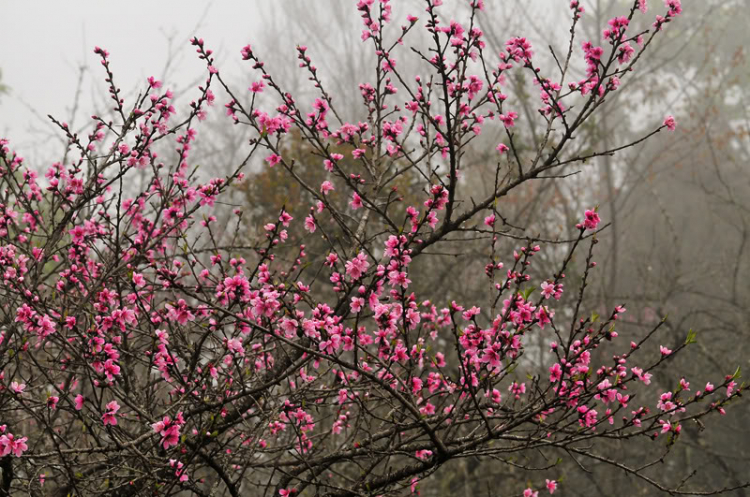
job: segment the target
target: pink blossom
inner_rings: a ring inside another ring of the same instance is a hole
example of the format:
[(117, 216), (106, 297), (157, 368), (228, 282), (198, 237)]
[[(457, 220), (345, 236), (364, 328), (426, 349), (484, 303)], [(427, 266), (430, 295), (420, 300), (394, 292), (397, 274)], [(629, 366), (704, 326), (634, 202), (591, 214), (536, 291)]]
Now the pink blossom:
[(650, 385), (651, 373), (644, 372), (642, 368), (636, 367), (632, 367), (631, 370), (635, 377), (642, 381), (645, 385)]
[(355, 192), (353, 192), (352, 197), (352, 199), (349, 204), (350, 205), (352, 209), (356, 210), (364, 206), (361, 197)]
[(7, 433), (0, 436), (0, 457), (4, 457), (10, 454), (20, 457), (28, 448), (26, 442), (29, 438), (23, 437), (16, 439), (13, 434)]
[(169, 459), (169, 463), (172, 468), (176, 469), (175, 474), (178, 478), (180, 482), (186, 482), (189, 478), (186, 472), (186, 468), (185, 468), (183, 463), (174, 459)]
[(351, 309), (355, 314), (360, 312), (364, 306), (365, 302), (363, 298), (357, 297), (352, 297), (351, 299), (351, 303), (350, 305)]
[(734, 391), (734, 390), (736, 387), (736, 382), (734, 381), (730, 381), (727, 385), (726, 396), (729, 397), (731, 396)]
[(279, 155), (275, 154), (271, 154), (270, 156), (266, 157), (265, 161), (270, 165), (268, 166), (273, 167), (281, 161), (281, 157)]
[(673, 131), (676, 129), (676, 124), (675, 119), (673, 116), (669, 115), (664, 119), (663, 125), (667, 127), (668, 130)]
[(582, 225), (584, 229), (589, 230), (595, 230), (600, 222), (600, 218), (598, 214), (597, 214), (595, 210), (586, 210), (584, 214), (584, 221)]
[(425, 460), (430, 458), (431, 457), (433, 452), (429, 450), (425, 449), (421, 450), (416, 451), (415, 456), (419, 459)]
[(553, 480), (546, 479), (546, 486), (550, 494), (554, 494), (557, 488), (557, 481)]
[(545, 299), (548, 299), (554, 295), (555, 291), (555, 286), (554, 284), (547, 281), (546, 281), (541, 284), (542, 294)]
[(285, 227), (289, 227), (290, 223), (294, 218), (285, 210), (283, 210), (280, 214), (279, 218), (279, 222)]
[(117, 402), (113, 400), (106, 405), (107, 410), (102, 416), (104, 426), (111, 425), (118, 425), (116, 414), (120, 408), (120, 406)]
[(681, 0), (665, 0), (665, 4), (669, 11), (669, 15), (674, 17), (682, 13)]
[(324, 181), (321, 185), (320, 190), (323, 195), (327, 195), (330, 191), (334, 190), (334, 187), (330, 181)]
[(550, 374), (550, 383), (554, 383), (561, 379), (562, 375), (562, 368), (559, 363), (555, 363), (554, 365), (549, 368)]
[(265, 87), (265, 83), (262, 81), (257, 81), (252, 83), (248, 90), (254, 93), (258, 93), (263, 92), (263, 88)]
[(182, 413), (180, 412), (173, 421), (169, 416), (165, 416), (162, 420), (151, 425), (155, 433), (160, 434), (162, 438), (160, 443), (161, 443), (165, 450), (170, 448), (172, 446), (176, 446), (179, 442), (180, 432), (180, 428), (184, 421), (182, 417)]
[(305, 217), (305, 228), (308, 232), (313, 233), (315, 232), (317, 227), (315, 221), (315, 220), (312, 215)]
[[(500, 114), (498, 117), (503, 123), (508, 128), (514, 126), (514, 122), (518, 115), (516, 112), (509, 112), (506, 114)], [(507, 146), (500, 144), (496, 149), (501, 153), (507, 150)], [(501, 149), (500, 145), (504, 146), (504, 149)]]
[(356, 280), (360, 278), (367, 270), (369, 268), (369, 264), (367, 261), (367, 255), (362, 252), (360, 252), (353, 260), (347, 261), (345, 265), (347, 274), (353, 279)]

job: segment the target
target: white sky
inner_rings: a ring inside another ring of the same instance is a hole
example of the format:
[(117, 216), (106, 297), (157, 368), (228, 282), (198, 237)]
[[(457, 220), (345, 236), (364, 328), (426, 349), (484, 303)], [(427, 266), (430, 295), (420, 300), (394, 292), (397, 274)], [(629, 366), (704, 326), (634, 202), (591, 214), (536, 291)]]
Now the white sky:
[[(0, 136), (11, 139), (12, 147), (20, 150), (24, 156), (32, 160), (36, 154), (31, 144), (39, 141), (39, 130), (50, 131), (46, 114), (69, 122), (78, 81), (79, 67), (86, 66), (82, 96), (82, 104), (92, 101), (92, 91), (100, 95), (105, 90), (104, 73), (93, 50), (96, 44), (110, 51), (116, 84), (127, 94), (151, 75), (162, 78), (169, 55), (169, 38), (173, 37), (174, 60), (170, 79), (184, 87), (205, 74), (205, 65), (195, 57), (188, 40), (195, 32), (226, 60), (221, 69), (231, 71), (238, 68), (240, 48), (253, 40), (253, 33), (269, 28), (268, 1), (224, 1), (202, 2), (191, 0), (131, 0), (124, 2), (85, 0), (66, 2), (48, 0), (12, 1), (1, 2), (4, 21), (0, 30), (0, 67), (3, 82), (12, 92), (0, 97)], [(79, 112), (76, 123), (80, 125), (93, 110), (88, 104)]]
[[(230, 81), (250, 72), (240, 59), (238, 50), (247, 43), (260, 48), (269, 43), (278, 43), (289, 59), (277, 63), (294, 63), (294, 44), (308, 42), (307, 38), (341, 32), (344, 26), (331, 26), (330, 32), (284, 32), (275, 20), (292, 13), (303, 19), (314, 14), (333, 23), (337, 17), (328, 13), (342, 12), (350, 28), (356, 26), (356, 39), (362, 29), (357, 21), (356, 0), (215, 0), (208, 2), (193, 0), (129, 0), (125, 2), (98, 0), (77, 0), (73, 2), (54, 0), (0, 0), (3, 22), (0, 31), (0, 68), (3, 84), (10, 88), (10, 94), (0, 95), (0, 136), (11, 139), (11, 148), (15, 149), (32, 164), (42, 168), (51, 158), (57, 158), (62, 149), (61, 135), (46, 118), (47, 114), (74, 125), (74, 130), (90, 122), (89, 117), (105, 101), (106, 89), (103, 70), (92, 48), (97, 45), (108, 50), (117, 85), (122, 89), (126, 99), (137, 89), (143, 89), (147, 77), (153, 75), (179, 94), (180, 90), (192, 90), (205, 79), (205, 64), (197, 59), (188, 41), (194, 34), (200, 35), (217, 55), (217, 65)], [(507, 7), (524, 10), (560, 0), (486, 0), (487, 10), (498, 13)], [(72, 111), (81, 67), (85, 67), (79, 108), (74, 118)], [(394, 2), (395, 7), (405, 7), (419, 16), (424, 13), (422, 2), (406, 0), (405, 4)], [(347, 50), (335, 41), (330, 49)], [(165, 65), (169, 59), (171, 64), (165, 80)]]

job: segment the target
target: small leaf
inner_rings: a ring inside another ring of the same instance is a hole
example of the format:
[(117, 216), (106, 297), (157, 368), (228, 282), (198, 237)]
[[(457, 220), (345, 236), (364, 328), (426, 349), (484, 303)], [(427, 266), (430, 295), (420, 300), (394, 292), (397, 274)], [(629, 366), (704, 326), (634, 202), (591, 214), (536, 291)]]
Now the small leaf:
[(524, 299), (524, 300), (528, 300), (529, 296), (537, 289), (534, 287), (530, 287), (523, 291), (522, 295)]
[(737, 368), (735, 372), (733, 373), (732, 377), (733, 381), (735, 379), (739, 379), (741, 376), (741, 370), (740, 366), (737, 366)]
[(686, 337), (685, 345), (688, 345), (693, 343), (697, 343), (697, 338), (696, 340), (697, 333), (693, 330), (691, 328), (688, 332), (687, 339)]

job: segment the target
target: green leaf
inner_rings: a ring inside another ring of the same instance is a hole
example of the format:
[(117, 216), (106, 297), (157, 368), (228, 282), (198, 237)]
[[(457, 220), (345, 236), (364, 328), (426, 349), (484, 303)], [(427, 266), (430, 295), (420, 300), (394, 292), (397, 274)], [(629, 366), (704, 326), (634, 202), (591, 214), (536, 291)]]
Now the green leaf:
[(528, 300), (529, 296), (537, 289), (534, 287), (530, 287), (523, 291), (522, 295), (524, 299), (524, 300)]
[(685, 345), (688, 345), (693, 343), (697, 343), (697, 338), (696, 340), (697, 333), (693, 330), (691, 328), (688, 332), (687, 339), (686, 337)]
[(737, 368), (735, 372), (733, 373), (732, 377), (733, 381), (735, 379), (739, 379), (741, 376), (741, 370), (740, 366), (737, 366)]

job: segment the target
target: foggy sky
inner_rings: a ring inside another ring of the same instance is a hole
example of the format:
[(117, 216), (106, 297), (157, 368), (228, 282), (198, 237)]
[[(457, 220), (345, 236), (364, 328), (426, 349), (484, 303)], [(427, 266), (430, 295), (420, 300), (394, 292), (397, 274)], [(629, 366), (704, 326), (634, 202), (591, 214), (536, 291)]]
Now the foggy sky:
[(30, 146), (40, 130), (51, 130), (46, 114), (51, 114), (60, 120), (69, 121), (78, 81), (79, 67), (86, 66), (81, 100), (82, 108), (75, 123), (82, 125), (91, 111), (90, 102), (94, 93), (100, 96), (106, 89), (103, 70), (92, 48), (97, 45), (109, 51), (117, 85), (128, 95), (150, 75), (163, 79), (165, 65), (170, 57), (169, 41), (171, 36), (174, 55), (168, 84), (175, 89), (183, 88), (205, 74), (205, 64), (197, 59), (188, 41), (196, 33), (224, 59), (222, 70), (231, 72), (238, 68), (239, 51), (263, 25), (266, 30), (272, 21), (267, 14), (267, 3), (259, 1), (203, 2), (185, 0), (110, 2), (86, 0), (73, 3), (46, 0), (29, 2), (5, 2), (2, 8), (4, 21), (0, 33), (0, 67), (3, 82), (12, 92), (0, 97), (0, 135), (11, 139), (12, 146), (32, 160), (38, 153)]
[[(355, 21), (347, 24), (346, 29), (357, 28), (351, 34), (355, 43), (359, 41), (360, 25), (357, 21), (356, 0), (227, 0), (208, 2), (189, 0), (137, 0), (126, 2), (83, 0), (72, 3), (48, 0), (2, 2), (3, 25), (0, 29), (0, 69), (3, 83), (11, 92), (0, 96), (0, 136), (11, 139), (11, 146), (33, 164), (40, 166), (63, 151), (62, 135), (49, 121), (47, 113), (77, 129), (90, 122), (89, 115), (107, 102), (105, 74), (92, 48), (99, 46), (108, 50), (117, 86), (122, 89), (126, 102), (145, 86), (146, 77), (154, 76), (179, 95), (184, 91), (196, 93), (195, 87), (205, 79), (205, 64), (197, 58), (188, 40), (194, 35), (202, 37), (217, 56), (217, 65), (228, 80), (235, 82), (250, 73), (239, 57), (239, 49), (248, 43), (262, 47), (277, 43), (289, 59), (275, 62), (279, 64), (294, 63), (294, 45), (308, 42), (308, 37), (338, 34), (346, 27), (334, 24), (335, 13)], [(556, 3), (556, 0), (486, 0), (488, 13), (517, 8), (519, 18), (531, 23), (530, 12), (537, 11), (533, 20), (541, 22), (539, 7)], [(329, 32), (282, 32), (278, 17), (287, 15), (306, 16), (331, 16)], [(418, 15), (423, 14), (423, 1), (403, 0), (393, 4), (400, 17), (404, 8)], [(76, 114), (72, 112), (82, 67), (83, 71), (79, 106)], [(332, 50), (343, 48), (335, 43)], [(325, 60), (319, 62), (326, 69)]]

